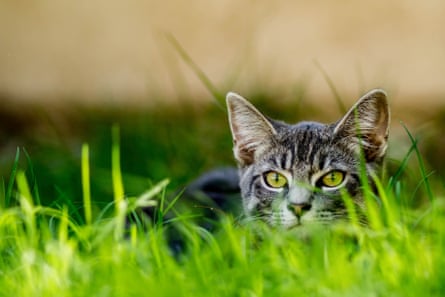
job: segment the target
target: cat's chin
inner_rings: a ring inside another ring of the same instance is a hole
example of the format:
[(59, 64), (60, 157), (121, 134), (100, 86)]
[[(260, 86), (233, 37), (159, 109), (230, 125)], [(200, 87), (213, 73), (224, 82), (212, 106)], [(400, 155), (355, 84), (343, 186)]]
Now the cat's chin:
[(303, 216), (298, 216), (293, 212), (292, 212), (288, 206), (288, 201), (284, 200), (277, 204), (275, 209), (270, 215), (268, 222), (270, 225), (286, 229), (290, 229), (301, 226), (307, 221), (310, 220), (311, 216), (309, 212), (302, 215)]
[(277, 218), (273, 216), (266, 222), (273, 227), (281, 228), (286, 229), (290, 229), (302, 226), (302, 220), (296, 217), (290, 218), (285, 218), (281, 217)]
[(294, 220), (296, 221), (288, 222), (290, 221), (270, 223), (271, 227), (285, 230), (302, 229), (306, 228), (310, 226), (314, 225), (314, 223), (313, 221), (309, 221), (303, 222), (300, 220)]
[(276, 216), (272, 216), (268, 219), (266, 221), (269, 225), (276, 228), (280, 228), (288, 230), (296, 228), (308, 228), (306, 227), (325, 225), (330, 221), (331, 224), (332, 220), (318, 220), (313, 213), (307, 213), (299, 218), (292, 214), (285, 217), (277, 215)]
[(289, 230), (297, 228), (299, 228), (303, 227), (303, 224), (302, 223), (298, 221), (297, 223), (296, 221), (296, 223), (283, 226), (285, 229)]

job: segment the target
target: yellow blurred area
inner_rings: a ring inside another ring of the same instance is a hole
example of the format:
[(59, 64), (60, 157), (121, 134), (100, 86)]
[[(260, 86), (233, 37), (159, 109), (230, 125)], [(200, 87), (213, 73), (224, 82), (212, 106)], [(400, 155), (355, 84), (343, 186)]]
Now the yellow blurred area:
[(445, 96), (445, 2), (440, 0), (347, 1), (292, 1), (288, 0), (268, 1), (213, 1), (203, 0), (181, 1), (131, 0), (127, 1), (111, 0), (1, 0), (0, 5), (0, 95), (17, 100), (47, 100), (60, 102), (64, 100), (129, 102), (148, 103), (155, 96), (167, 100), (179, 97), (205, 99), (211, 96), (193, 71), (186, 64), (165, 36), (171, 33), (222, 93), (231, 90), (243, 93), (255, 90), (279, 90), (285, 94), (301, 84), (307, 88), (307, 96), (313, 100), (332, 99), (332, 93), (318, 68), (317, 63), (327, 72), (340, 93), (351, 101), (366, 90), (377, 86), (389, 90), (395, 105), (428, 106), (443, 104)]

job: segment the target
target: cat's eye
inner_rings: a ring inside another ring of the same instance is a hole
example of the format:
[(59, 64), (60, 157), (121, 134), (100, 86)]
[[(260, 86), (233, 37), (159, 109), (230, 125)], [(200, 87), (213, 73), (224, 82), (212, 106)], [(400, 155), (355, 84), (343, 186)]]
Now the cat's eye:
[(285, 176), (278, 172), (274, 171), (269, 171), (264, 174), (264, 180), (267, 185), (268, 186), (272, 188), (282, 188), (287, 185), (287, 180)]
[(322, 186), (329, 187), (331, 188), (339, 186), (343, 181), (345, 177), (345, 176), (344, 172), (337, 170), (333, 170), (322, 176), (320, 180)]

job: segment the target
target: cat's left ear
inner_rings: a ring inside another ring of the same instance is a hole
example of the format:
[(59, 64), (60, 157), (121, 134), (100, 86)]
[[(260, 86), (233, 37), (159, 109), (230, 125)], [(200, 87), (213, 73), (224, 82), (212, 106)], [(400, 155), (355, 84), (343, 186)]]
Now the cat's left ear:
[(361, 145), (363, 149), (367, 162), (380, 161), (386, 152), (389, 130), (390, 114), (385, 91), (379, 89), (375, 89), (362, 96), (357, 102), (336, 125), (334, 130), (334, 134), (344, 140), (349, 145), (353, 146), (354, 150), (359, 151)]
[(239, 95), (231, 92), (229, 92), (226, 98), (228, 110), (229, 121), (234, 143), (234, 155), (238, 162), (243, 166), (249, 165), (253, 163), (256, 157), (268, 149), (271, 140), (276, 133), (274, 128), (264, 115), (245, 99)]

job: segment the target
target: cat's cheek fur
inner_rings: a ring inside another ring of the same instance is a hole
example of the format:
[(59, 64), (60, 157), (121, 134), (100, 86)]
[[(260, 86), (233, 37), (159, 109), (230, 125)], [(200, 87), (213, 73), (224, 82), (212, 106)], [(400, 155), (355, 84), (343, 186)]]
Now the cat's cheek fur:
[(250, 197), (247, 199), (243, 199), (243, 206), (246, 214), (249, 215), (254, 215), (257, 209), (260, 202), (256, 197)]
[(283, 199), (279, 199), (281, 200), (277, 200), (273, 213), (270, 215), (269, 219), (269, 223), (274, 226), (277, 226), (286, 228), (290, 228), (300, 224), (299, 220), (292, 211), (289, 210), (287, 200)]

